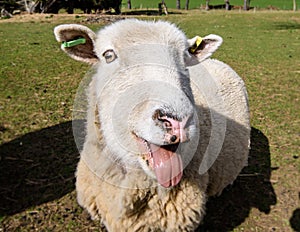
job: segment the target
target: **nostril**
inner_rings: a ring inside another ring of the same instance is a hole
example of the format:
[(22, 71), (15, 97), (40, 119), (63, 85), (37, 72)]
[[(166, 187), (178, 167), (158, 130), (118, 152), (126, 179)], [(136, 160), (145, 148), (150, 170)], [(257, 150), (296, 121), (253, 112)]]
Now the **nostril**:
[(173, 127), (172, 126), (172, 125), (169, 121), (165, 120), (164, 119), (163, 124), (166, 129), (169, 128)]
[(171, 142), (175, 142), (177, 140), (177, 136), (175, 135), (173, 135), (170, 139)]

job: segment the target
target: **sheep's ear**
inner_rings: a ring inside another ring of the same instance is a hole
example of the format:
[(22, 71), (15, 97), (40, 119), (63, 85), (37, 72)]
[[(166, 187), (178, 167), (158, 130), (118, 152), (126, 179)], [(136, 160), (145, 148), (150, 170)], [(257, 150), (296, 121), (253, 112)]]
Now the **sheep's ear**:
[(91, 30), (88, 27), (76, 24), (66, 24), (55, 27), (54, 32), (57, 41), (61, 43), (61, 49), (64, 51), (74, 59), (76, 60), (85, 62), (91, 64), (97, 63), (99, 59), (94, 51), (94, 45), (96, 37), (96, 34)]
[(220, 36), (211, 34), (203, 38), (197, 36), (193, 38), (188, 40), (189, 47), (188, 51), (189, 55), (186, 61), (188, 66), (197, 64), (210, 57), (218, 48), (221, 44), (222, 44), (223, 40)]

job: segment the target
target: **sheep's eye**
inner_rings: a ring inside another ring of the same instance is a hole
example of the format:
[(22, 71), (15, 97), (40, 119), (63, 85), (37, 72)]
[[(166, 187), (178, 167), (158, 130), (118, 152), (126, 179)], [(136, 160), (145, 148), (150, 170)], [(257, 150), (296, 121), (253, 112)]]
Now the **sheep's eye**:
[(103, 53), (103, 57), (105, 58), (106, 62), (106, 63), (110, 63), (114, 61), (117, 57), (117, 56), (113, 50), (108, 50)]

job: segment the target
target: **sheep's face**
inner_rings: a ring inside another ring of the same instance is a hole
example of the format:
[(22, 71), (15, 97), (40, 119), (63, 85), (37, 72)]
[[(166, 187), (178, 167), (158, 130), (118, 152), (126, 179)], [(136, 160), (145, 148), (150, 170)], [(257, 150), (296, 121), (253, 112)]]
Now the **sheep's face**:
[[(111, 47), (109, 51), (117, 58), (113, 61), (107, 63), (104, 55), (98, 67), (96, 91), (101, 127), (107, 143), (115, 155), (114, 159), (119, 159), (129, 168), (136, 168), (141, 167), (151, 176), (157, 179), (160, 184), (165, 187), (174, 186), (180, 181), (183, 169), (195, 152), (190, 151), (189, 141), (197, 134), (196, 120), (193, 107), (193, 97), (189, 83), (189, 76), (183, 61), (184, 52), (165, 45), (151, 44), (142, 44), (119, 50)], [(178, 53), (182, 53), (180, 60), (173, 57), (178, 57)]]
[[(125, 20), (105, 28), (95, 35), (88, 29), (82, 26), (66, 25), (56, 28), (56, 36), (59, 41), (70, 41), (69, 36), (61, 36), (67, 32), (74, 38), (82, 37), (86, 39), (85, 43), (73, 48), (62, 48), (76, 59), (92, 63), (97, 63), (97, 70), (94, 77), (96, 83), (93, 87), (96, 95), (97, 120), (100, 121), (102, 134), (108, 147), (113, 155), (112, 159), (121, 163), (128, 169), (142, 169), (150, 176), (156, 179), (160, 185), (167, 188), (177, 185), (182, 177), (184, 168), (192, 158), (197, 147), (198, 135), (198, 119), (194, 109), (194, 102), (187, 66), (198, 63), (208, 57), (222, 43), (219, 36), (211, 36), (199, 42), (199, 36), (187, 41), (184, 34), (174, 26), (165, 22), (145, 22), (134, 20)], [(74, 31), (82, 33), (77, 35)], [(84, 51), (87, 47), (92, 49)]]

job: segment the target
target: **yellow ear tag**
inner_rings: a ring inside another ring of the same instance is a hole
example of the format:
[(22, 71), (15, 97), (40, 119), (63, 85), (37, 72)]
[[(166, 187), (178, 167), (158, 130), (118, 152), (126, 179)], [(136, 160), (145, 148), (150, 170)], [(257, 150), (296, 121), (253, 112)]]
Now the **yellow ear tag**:
[(198, 36), (196, 40), (194, 45), (193, 46), (189, 48), (189, 52), (191, 53), (195, 53), (197, 49), (200, 45), (202, 41), (202, 38)]

